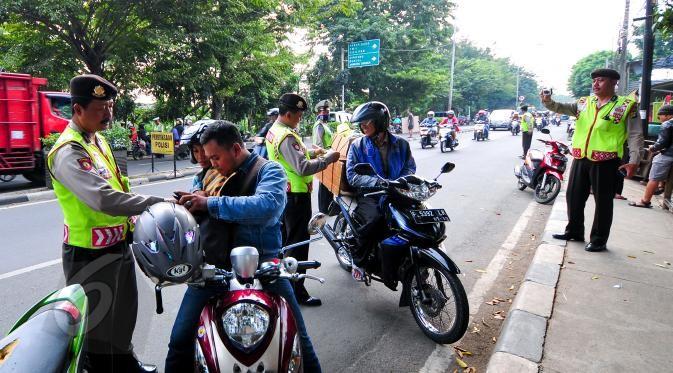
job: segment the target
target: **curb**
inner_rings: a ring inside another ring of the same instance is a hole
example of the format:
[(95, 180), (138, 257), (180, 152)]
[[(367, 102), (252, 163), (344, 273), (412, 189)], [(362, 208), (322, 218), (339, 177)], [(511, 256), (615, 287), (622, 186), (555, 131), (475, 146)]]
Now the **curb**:
[[(177, 171), (175, 178), (173, 171), (167, 171), (159, 173), (139, 175), (132, 176), (129, 181), (131, 186), (135, 186), (158, 181), (171, 180), (191, 176), (197, 173), (201, 169), (196, 166)], [(32, 202), (52, 200), (56, 198), (55, 194), (53, 190), (40, 190), (40, 191), (21, 194), (16, 194), (5, 196), (0, 195), (0, 206), (23, 203), (28, 202)]]
[(567, 222), (567, 212), (565, 200), (567, 179), (555, 200), (549, 217), (545, 226), (542, 242), (538, 247), (525, 275), (524, 280), (513, 302), (501, 331), (493, 353), (490, 357), (486, 372), (491, 373), (517, 372), (528, 373), (538, 372), (543, 353), (543, 348), (547, 330), (548, 321), (552, 314), (556, 290), (561, 268), (564, 258), (567, 242), (553, 238), (552, 233), (563, 231)]

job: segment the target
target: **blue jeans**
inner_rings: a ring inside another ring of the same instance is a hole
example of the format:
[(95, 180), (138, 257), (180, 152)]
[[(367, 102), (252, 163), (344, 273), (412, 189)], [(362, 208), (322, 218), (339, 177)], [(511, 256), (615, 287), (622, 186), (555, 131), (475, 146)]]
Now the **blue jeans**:
[[(168, 352), (165, 364), (165, 373), (180, 372), (190, 372), (194, 371), (195, 342), (200, 315), (209, 299), (228, 290), (226, 286), (207, 286), (203, 288), (188, 286), (184, 296), (171, 333)], [(289, 279), (278, 279), (274, 283), (265, 285), (265, 289), (284, 298), (293, 312), (298, 329), (303, 356), (304, 372), (321, 372), (320, 364), (307, 332), (298, 302), (295, 297)]]

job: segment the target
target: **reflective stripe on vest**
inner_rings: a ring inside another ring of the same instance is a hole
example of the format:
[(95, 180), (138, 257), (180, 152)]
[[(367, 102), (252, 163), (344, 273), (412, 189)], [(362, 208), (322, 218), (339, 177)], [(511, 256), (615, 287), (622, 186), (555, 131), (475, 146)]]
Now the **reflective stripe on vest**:
[(597, 107), (598, 99), (594, 96), (580, 98), (577, 103), (578, 109), (578, 115), (575, 125), (575, 130), (572, 141), (572, 154), (574, 158), (579, 159), (586, 157), (593, 161), (603, 161), (623, 157), (623, 145), (627, 138), (627, 118), (635, 103), (632, 97), (615, 96), (598, 110)]
[(333, 134), (331, 129), (328, 124), (318, 121), (314, 124), (313, 131), (313, 143), (316, 144), (318, 143), (317, 138), (317, 129), (318, 125), (322, 125), (323, 129), (323, 134), (322, 138), (323, 148), (327, 149), (331, 147)]
[[(126, 216), (111, 216), (92, 209), (61, 183), (52, 176), (52, 180), (55, 193), (64, 215), (64, 242), (74, 246), (91, 249), (105, 248), (116, 244), (124, 240), (129, 227)], [(90, 157), (91, 163), (91, 171), (100, 174), (110, 185), (113, 189), (124, 192), (128, 191), (128, 179), (121, 176), (113, 156), (111, 148), (102, 137), (96, 134), (96, 138), (102, 149), (92, 143), (87, 143), (81, 134), (68, 126), (61, 135), (48, 155), (47, 164), (52, 175), (53, 159), (57, 150), (70, 143), (76, 143), (83, 147)]]
[(305, 155), (307, 160), (311, 160), (309, 154), (299, 135), (290, 128), (279, 122), (275, 122), (269, 130), (266, 137), (266, 144), (269, 160), (278, 162), (284, 169), (288, 179), (287, 191), (294, 193), (305, 193), (310, 192), (312, 188), (313, 176), (300, 176), (297, 172), (283, 157), (279, 150), (279, 146), (287, 136), (291, 136), (295, 138), (301, 149)]

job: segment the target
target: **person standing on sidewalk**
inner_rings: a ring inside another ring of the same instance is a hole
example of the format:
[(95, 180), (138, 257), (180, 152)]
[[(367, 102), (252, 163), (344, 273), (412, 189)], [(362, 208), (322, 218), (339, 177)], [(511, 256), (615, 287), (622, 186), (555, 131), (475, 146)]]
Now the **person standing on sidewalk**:
[[(283, 246), (310, 239), (307, 226), (312, 214), (311, 201), (311, 194), (313, 182), (313, 175), (323, 170), (330, 164), (336, 162), (339, 158), (339, 152), (317, 149), (309, 151), (305, 146), (297, 130), (307, 105), (305, 99), (295, 93), (286, 93), (279, 98), (279, 117), (267, 133), (266, 142), (269, 160), (275, 161), (281, 164), (288, 178), (287, 195), (287, 202), (283, 215)], [(304, 280), (294, 282), (294, 291), (299, 303), (310, 306), (320, 306), (322, 303), (320, 299), (310, 296), (304, 285)], [(292, 249), (288, 254), (300, 261), (308, 259), (309, 244)]]
[[(313, 135), (312, 139), (314, 149), (327, 149), (331, 147), (333, 135), (328, 123), (331, 103), (327, 100), (322, 100), (315, 105), (315, 110), (317, 117), (316, 121), (313, 127)], [(327, 187), (323, 184), (319, 182), (318, 193), (318, 210), (323, 213), (327, 214), (331, 203), (333, 199), (333, 195)]]
[(520, 108), (522, 113), (521, 120), (522, 142), (523, 154), (520, 158), (524, 159), (531, 145), (533, 134), (533, 129), (535, 124), (535, 120), (532, 115), (533, 114), (528, 113), (528, 106), (523, 104)]
[(673, 105), (664, 105), (659, 109), (658, 114), (660, 121), (662, 121), (661, 129), (657, 141), (647, 149), (652, 153), (659, 153), (653, 158), (649, 176), (649, 180), (642, 198), (639, 202), (630, 202), (629, 206), (651, 208), (651, 199), (657, 189), (660, 182), (666, 180), (673, 164)]
[(84, 347), (86, 369), (91, 372), (156, 372), (156, 366), (140, 363), (135, 356), (131, 342), (137, 315), (138, 299), (134, 259), (127, 243), (133, 225), (128, 217), (140, 214), (148, 207), (156, 203), (163, 202), (165, 198), (136, 195), (130, 192), (129, 179), (121, 174), (107, 141), (98, 133), (108, 127), (112, 121), (113, 100), (117, 93), (117, 88), (100, 76), (87, 74), (75, 77), (70, 82), (73, 118), (60, 136), (47, 157), (47, 165), (53, 181), (54, 191), (64, 216), (64, 234), (62, 262), (67, 285), (81, 284), (89, 300), (89, 324)]
[(409, 136), (409, 140), (410, 139), (413, 137), (414, 121), (414, 117), (413, 113), (409, 110), (408, 111), (407, 124)]
[[(605, 251), (612, 223), (617, 169), (624, 170), (627, 177), (631, 177), (637, 169), (640, 159), (639, 151), (643, 146), (644, 141), (640, 122), (636, 115), (637, 111), (636, 102), (632, 97), (615, 95), (615, 87), (620, 78), (618, 71), (610, 69), (599, 69), (591, 72), (593, 96), (580, 98), (575, 104), (563, 104), (553, 101), (550, 94), (540, 93), (541, 101), (547, 109), (558, 113), (576, 116), (575, 131), (572, 141), (572, 155), (574, 159), (570, 172), (566, 197), (568, 214), (568, 223), (564, 233), (552, 235), (556, 239), (584, 241), (584, 207), (591, 191), (594, 193), (595, 207), (594, 219), (589, 242), (584, 249), (591, 252)], [(623, 154), (623, 145), (627, 138), (630, 155), (629, 163), (620, 166), (620, 159)]]

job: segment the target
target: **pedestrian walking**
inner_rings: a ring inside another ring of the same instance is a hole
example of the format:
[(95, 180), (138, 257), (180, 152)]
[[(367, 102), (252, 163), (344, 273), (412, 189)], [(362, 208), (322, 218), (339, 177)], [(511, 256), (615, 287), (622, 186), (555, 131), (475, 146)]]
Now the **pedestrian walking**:
[[(333, 135), (328, 123), (331, 103), (327, 100), (322, 100), (315, 105), (315, 110), (317, 117), (316, 121), (313, 127), (313, 135), (312, 139), (314, 149), (326, 149), (331, 148)], [(333, 193), (323, 184), (319, 182), (318, 191), (318, 210), (323, 213), (328, 214), (329, 207), (333, 199)]]
[(410, 140), (413, 136), (414, 122), (414, 117), (413, 113), (409, 110), (408, 109), (407, 124), (409, 136)]
[(660, 182), (666, 181), (673, 165), (673, 105), (663, 105), (658, 112), (659, 120), (662, 122), (661, 129), (656, 142), (647, 149), (652, 153), (658, 153), (653, 159), (649, 175), (649, 179), (643, 196), (639, 202), (632, 202), (628, 204), (635, 207), (651, 207), (651, 198), (656, 192)]
[[(283, 246), (306, 240), (310, 237), (307, 226), (312, 213), (311, 202), (311, 194), (314, 174), (323, 170), (331, 163), (336, 162), (339, 158), (339, 153), (322, 149), (308, 150), (297, 132), (298, 126), (307, 107), (306, 101), (299, 95), (292, 93), (286, 93), (279, 98), (279, 117), (269, 130), (266, 139), (267, 150), (270, 160), (279, 162), (285, 171), (288, 179), (287, 196), (287, 202), (283, 215)], [(304, 281), (300, 280), (294, 283), (294, 292), (300, 304), (312, 306), (318, 306), (322, 304), (320, 299), (310, 296), (304, 285)], [(290, 250), (289, 255), (301, 261), (308, 259), (309, 244)]]
[[(576, 117), (575, 130), (572, 140), (572, 155), (574, 159), (571, 167), (566, 198), (567, 202), (568, 222), (564, 233), (553, 235), (556, 239), (584, 241), (584, 207), (592, 190), (596, 207), (589, 242), (584, 249), (593, 252), (605, 250), (612, 222), (617, 170), (624, 170), (627, 177), (631, 177), (637, 168), (640, 160), (639, 150), (643, 147), (642, 127), (637, 116), (636, 102), (632, 96), (619, 96), (615, 94), (615, 87), (620, 78), (619, 72), (611, 69), (598, 69), (591, 72), (593, 96), (580, 98), (576, 103), (568, 104), (557, 103), (551, 99), (551, 95), (541, 91), (540, 98), (545, 107), (551, 111)], [(623, 145), (628, 137), (629, 163), (620, 166), (620, 159), (623, 154)]]
[(523, 154), (520, 158), (524, 159), (531, 145), (533, 134), (533, 129), (535, 125), (535, 120), (532, 115), (528, 111), (528, 105), (523, 105), (520, 107), (521, 113), (522, 111), (521, 120), (522, 142)]
[(67, 284), (82, 284), (89, 301), (89, 324), (84, 348), (86, 369), (91, 372), (156, 372), (156, 366), (139, 363), (134, 354), (131, 341), (136, 321), (138, 305), (134, 258), (127, 244), (132, 225), (128, 217), (140, 214), (153, 203), (164, 202), (164, 198), (137, 195), (130, 192), (128, 177), (122, 176), (107, 141), (98, 133), (111, 125), (113, 101), (118, 91), (110, 82), (96, 75), (80, 75), (70, 81), (73, 116), (48, 155), (47, 162), (55, 193), (64, 216), (64, 232), (62, 263)]

